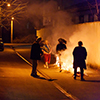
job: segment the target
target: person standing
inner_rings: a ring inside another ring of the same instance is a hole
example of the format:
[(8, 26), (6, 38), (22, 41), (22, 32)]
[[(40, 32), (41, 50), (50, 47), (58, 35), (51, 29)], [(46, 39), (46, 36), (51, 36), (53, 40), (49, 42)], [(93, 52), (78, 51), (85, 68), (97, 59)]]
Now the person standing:
[(30, 59), (32, 59), (32, 69), (31, 76), (38, 77), (37, 72), (37, 68), (38, 60), (42, 59), (41, 58), (41, 56), (43, 53), (40, 47), (40, 45), (42, 38), (38, 38), (33, 44), (31, 48), (31, 52)]
[(67, 49), (66, 45), (67, 41), (61, 38), (59, 38), (58, 41), (59, 42), (56, 47), (56, 52), (59, 58), (59, 59), (58, 63), (59, 61), (60, 73), (62, 71), (61, 66), (62, 66), (61, 63), (62, 65), (61, 59), (61, 55), (63, 51)]
[(76, 79), (77, 73), (77, 67), (80, 67), (81, 75), (81, 81), (82, 81), (86, 80), (83, 78), (84, 73), (84, 69), (86, 69), (86, 62), (85, 61), (87, 56), (87, 52), (85, 47), (83, 47), (83, 45), (82, 41), (79, 41), (78, 44), (78, 46), (74, 48), (73, 53), (74, 63), (73, 61), (74, 75), (74, 79)]
[(44, 64), (45, 62), (44, 67), (49, 68), (48, 65), (49, 63), (50, 65), (51, 57), (51, 51), (52, 51), (50, 46), (48, 40), (45, 40), (45, 44), (44, 44), (42, 49), (44, 56)]

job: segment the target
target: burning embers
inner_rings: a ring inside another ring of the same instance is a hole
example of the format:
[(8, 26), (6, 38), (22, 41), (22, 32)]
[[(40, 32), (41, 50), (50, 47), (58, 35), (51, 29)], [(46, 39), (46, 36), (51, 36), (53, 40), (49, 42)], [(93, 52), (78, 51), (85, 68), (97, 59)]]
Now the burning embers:
[(66, 50), (60, 52), (61, 54), (62, 55), (57, 54), (56, 57), (56, 65), (60, 68), (60, 72), (63, 70), (65, 70), (69, 72), (73, 73), (73, 63), (72, 56), (70, 56), (68, 51)]
[[(56, 57), (56, 65), (60, 68), (60, 72), (62, 72), (62, 70), (65, 70), (72, 73), (74, 72), (73, 65), (73, 60), (72, 56), (71, 56), (69, 51), (70, 51), (72, 50), (68, 50), (66, 45), (67, 43), (67, 41), (61, 38), (59, 38), (58, 41), (59, 42), (56, 47), (56, 54), (57, 52)], [(80, 70), (81, 69), (77, 68), (77, 71), (80, 72)]]

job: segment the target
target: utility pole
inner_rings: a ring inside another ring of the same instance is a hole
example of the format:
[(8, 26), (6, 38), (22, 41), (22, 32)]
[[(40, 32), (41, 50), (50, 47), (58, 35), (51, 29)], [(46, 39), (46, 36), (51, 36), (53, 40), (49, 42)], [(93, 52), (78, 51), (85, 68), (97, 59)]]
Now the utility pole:
[(11, 43), (13, 43), (13, 23), (14, 17), (12, 17), (11, 20)]
[(2, 9), (0, 5), (0, 37), (2, 37), (2, 29), (1, 18), (2, 13), (1, 10)]
[[(23, 18), (23, 14), (27, 13), (26, 12), (27, 3), (23, 3), (19, 0), (0, 0), (0, 37), (2, 37), (2, 27), (3, 27), (7, 30), (9, 30), (10, 28), (10, 26), (14, 25), (13, 24), (13, 20), (11, 20), (12, 15), (14, 17), (15, 17), (17, 22), (19, 22), (17, 21)], [(13, 29), (13, 28), (12, 26), (11, 30), (12, 28), (11, 32), (14, 32), (12, 31)], [(12, 36), (11, 38), (13, 38)]]

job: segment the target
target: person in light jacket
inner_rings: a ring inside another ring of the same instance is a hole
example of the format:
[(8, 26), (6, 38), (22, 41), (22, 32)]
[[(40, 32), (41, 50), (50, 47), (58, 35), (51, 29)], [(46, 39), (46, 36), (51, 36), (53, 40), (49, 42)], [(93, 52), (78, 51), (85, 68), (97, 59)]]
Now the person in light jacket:
[(49, 68), (48, 64), (50, 64), (51, 58), (51, 50), (52, 52), (51, 47), (48, 41), (48, 40), (45, 40), (45, 44), (43, 45), (42, 49), (44, 56), (44, 64), (45, 62), (44, 67)]

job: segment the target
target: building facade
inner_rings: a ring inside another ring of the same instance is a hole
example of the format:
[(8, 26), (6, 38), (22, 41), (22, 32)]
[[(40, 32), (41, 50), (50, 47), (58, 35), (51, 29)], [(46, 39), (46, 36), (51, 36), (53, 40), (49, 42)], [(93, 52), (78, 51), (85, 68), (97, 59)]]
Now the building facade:
[(72, 11), (74, 12), (70, 12), (74, 15), (73, 22), (74, 20), (74, 23), (78, 24), (79, 23), (92, 22), (96, 21), (100, 21), (100, 10), (99, 12), (100, 8), (100, 1), (97, 2), (96, 0), (86, 0), (86, 1), (73, 5), (69, 7), (67, 7), (63, 8), (67, 10), (70, 9), (77, 9)]

